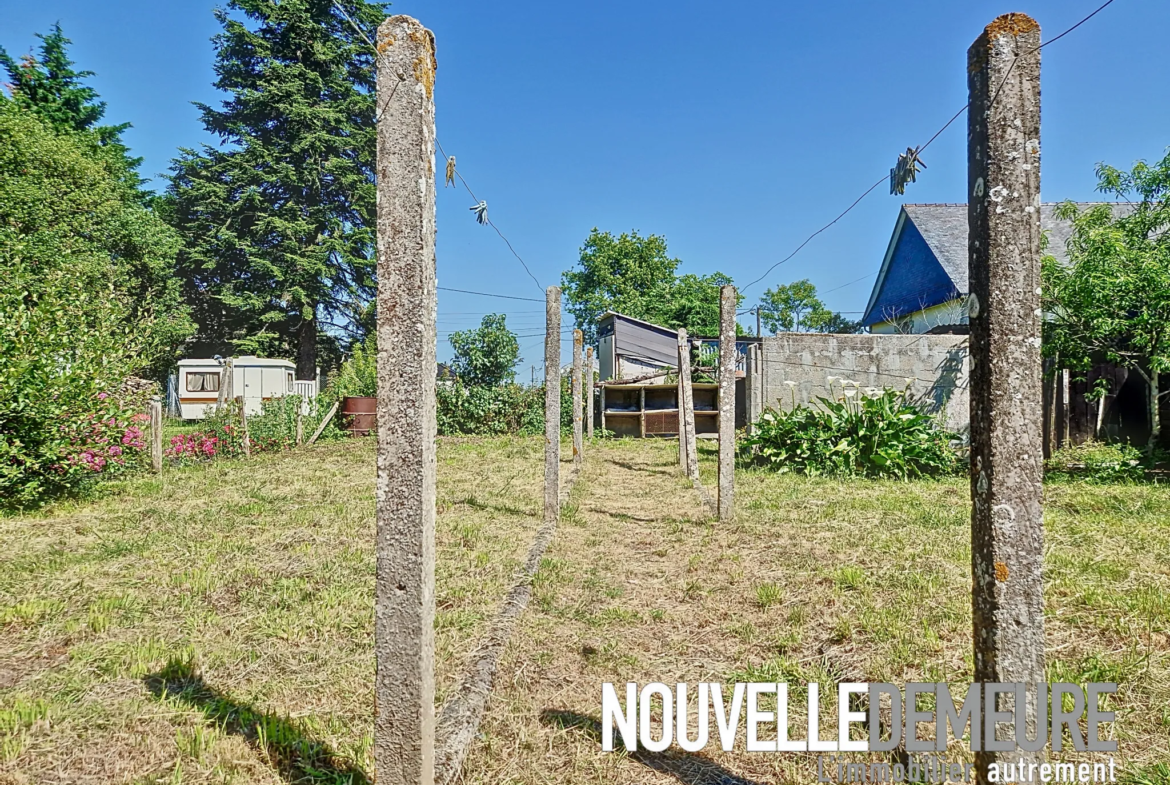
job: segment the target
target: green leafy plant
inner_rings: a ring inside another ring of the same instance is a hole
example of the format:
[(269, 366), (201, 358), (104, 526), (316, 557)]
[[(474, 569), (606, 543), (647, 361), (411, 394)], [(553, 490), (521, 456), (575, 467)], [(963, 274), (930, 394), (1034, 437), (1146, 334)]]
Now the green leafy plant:
[(1127, 444), (1106, 444), (1098, 442), (1086, 442), (1080, 445), (1067, 446), (1058, 450), (1046, 463), (1046, 479), (1075, 479), (1104, 484), (1140, 482), (1144, 479), (1147, 471), (1160, 455), (1156, 453), (1152, 455)]
[[(956, 435), (939, 428), (935, 418), (909, 399), (906, 391), (862, 389), (852, 382), (843, 382), (834, 398), (819, 397), (816, 406), (794, 405), (788, 410), (768, 408), (755, 425), (754, 434), (742, 443), (741, 460), (744, 464), (757, 465), (780, 472), (793, 472), (811, 475), (835, 475), (908, 478), (955, 473), (958, 467), (957, 452), (951, 445), (959, 439)], [(830, 392), (837, 389), (830, 383)]]
[(515, 377), (514, 368), (520, 357), (519, 343), (516, 335), (507, 328), (505, 314), (488, 314), (483, 317), (479, 328), (454, 332), (448, 339), (455, 353), (450, 366), (462, 382), (470, 386), (493, 386), (513, 382)]

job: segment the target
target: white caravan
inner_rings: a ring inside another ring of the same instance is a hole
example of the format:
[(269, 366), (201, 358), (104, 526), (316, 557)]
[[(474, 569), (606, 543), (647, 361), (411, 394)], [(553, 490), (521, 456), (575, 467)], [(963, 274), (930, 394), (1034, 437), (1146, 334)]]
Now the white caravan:
[(231, 359), (232, 368), (231, 379), (223, 373), (227, 360), (207, 359), (187, 359), (179, 361), (176, 381), (179, 415), (185, 420), (200, 420), (213, 411), (219, 399), (221, 383), (226, 385), (225, 396), (243, 397), (246, 411), (250, 415), (260, 414), (263, 401), (292, 394), (299, 394), (307, 400), (316, 396), (316, 381), (295, 380), (295, 364), (287, 360), (260, 358), (253, 356), (244, 356)]

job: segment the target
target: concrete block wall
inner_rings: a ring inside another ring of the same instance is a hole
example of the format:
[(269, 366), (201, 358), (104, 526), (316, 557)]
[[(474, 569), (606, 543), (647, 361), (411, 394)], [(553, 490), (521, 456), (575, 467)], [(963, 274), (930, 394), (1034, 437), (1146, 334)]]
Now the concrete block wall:
[[(791, 408), (794, 393), (797, 404), (809, 404), (819, 397), (829, 397), (827, 378), (844, 378), (857, 382), (863, 389), (867, 387), (903, 389), (911, 378), (911, 395), (923, 402), (930, 411), (944, 414), (948, 429), (966, 434), (969, 424), (969, 364), (966, 335), (816, 334), (793, 333), (764, 338), (759, 361), (747, 383), (757, 385), (758, 395), (746, 396), (751, 407), (747, 417), (754, 423), (764, 407)], [(839, 381), (834, 387), (839, 396), (841, 387)], [(786, 382), (796, 383), (792, 389)]]

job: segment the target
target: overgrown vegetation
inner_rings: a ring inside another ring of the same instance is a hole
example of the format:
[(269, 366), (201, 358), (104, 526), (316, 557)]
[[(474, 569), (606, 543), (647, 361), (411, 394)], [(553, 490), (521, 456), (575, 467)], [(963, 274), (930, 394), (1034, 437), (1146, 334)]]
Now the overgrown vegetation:
[(951, 474), (958, 468), (957, 454), (952, 445), (959, 437), (940, 428), (938, 420), (909, 398), (906, 391), (861, 389), (854, 382), (842, 381), (836, 389), (840, 393), (832, 398), (819, 397), (815, 406), (797, 405), (793, 396), (793, 406), (788, 410), (767, 408), (754, 426), (755, 432), (741, 443), (741, 462), (750, 465), (757, 465), (783, 473), (792, 472), (813, 476), (822, 475), (910, 478)]
[[(110, 434), (91, 435), (92, 422), (126, 422), (136, 412), (116, 395), (127, 377), (148, 367), (171, 362), (176, 346), (192, 329), (169, 271), (177, 248), (174, 235), (140, 202), (137, 190), (126, 180), (123, 160), (85, 134), (53, 130), (41, 118), (11, 101), (0, 101), (0, 304), (0, 497), (9, 503), (28, 504), (76, 486), (95, 473), (78, 459), (100, 447)], [(107, 451), (105, 468), (119, 465)]]
[(1059, 359), (1060, 365), (1083, 374), (1095, 363), (1105, 360), (1132, 370), (1146, 382), (1148, 418), (1151, 428), (1148, 451), (1158, 443), (1161, 430), (1158, 402), (1170, 392), (1159, 388), (1159, 375), (1170, 371), (1170, 231), (1170, 154), (1152, 165), (1139, 161), (1128, 173), (1103, 164), (1097, 167), (1098, 190), (1126, 203), (1096, 206), (1079, 213), (1072, 202), (1060, 206), (1058, 215), (1073, 222), (1074, 231), (1068, 245), (1070, 265), (1065, 266), (1049, 255), (1043, 261), (1044, 307), (1049, 316), (1044, 323), (1044, 353)]

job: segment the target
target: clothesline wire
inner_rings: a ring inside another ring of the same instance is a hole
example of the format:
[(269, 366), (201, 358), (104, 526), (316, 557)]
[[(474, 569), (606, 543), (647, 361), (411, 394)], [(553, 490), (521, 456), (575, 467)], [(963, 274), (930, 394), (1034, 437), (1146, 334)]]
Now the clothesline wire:
[[(525, 271), (543, 293), (544, 288), (523, 259), (497, 225), (491, 220), (490, 215), (485, 215), (486, 223), (491, 226), (505, 243), (511, 252), (521, 264)], [(382, 54), (377, 48), (366, 32), (362, 29), (336, 0), (332, 0), (332, 4), (342, 15), (349, 24), (369, 46), (373, 52), (376, 60), (381, 60)], [(462, 174), (456, 168), (455, 173), (477, 204), (481, 201), (477, 198)], [(435, 142), (445, 161), (450, 160), (436, 137)], [(376, 112), (375, 119), (376, 124), (385, 106)]]
[(544, 298), (534, 298), (482, 292), (441, 286), (435, 287), (441, 291), (448, 291), (481, 296), (532, 302), (545, 302)]
[[(740, 291), (744, 291), (764, 279), (772, 270), (788, 261), (798, 253), (814, 238), (835, 224), (853, 209), (880, 184), (889, 178), (885, 175), (867, 189), (847, 208), (831, 221), (812, 233), (790, 254), (772, 265), (762, 275), (745, 286)], [(1076, 23), (1048, 41), (1014, 58), (989, 104), (994, 103), (1019, 59), (1030, 55), (1066, 36), (1113, 3), (1116, 0), (1105, 0), (1107, 1)], [(968, 110), (970, 102), (963, 105), (951, 118), (922, 145), (914, 150), (918, 155), (928, 147), (957, 119)]]

